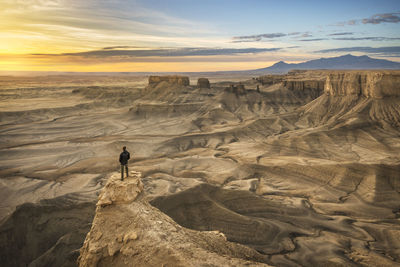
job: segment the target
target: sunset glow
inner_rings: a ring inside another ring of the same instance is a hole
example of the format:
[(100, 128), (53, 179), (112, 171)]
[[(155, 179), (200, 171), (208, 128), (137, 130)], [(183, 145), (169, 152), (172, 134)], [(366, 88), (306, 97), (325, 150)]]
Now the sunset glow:
[[(305, 4), (298, 1), (236, 1), (223, 0), (219, 1), (129, 1), (26, 0), (0, 0), (1, 5), (0, 14), (2, 18), (0, 25), (0, 71), (74, 71), (95, 72), (102, 71), (123, 72), (176, 71), (206, 71), (255, 69), (268, 66), (278, 61), (297, 62), (323, 57), (330, 57), (344, 54), (343, 49), (354, 55), (367, 55), (372, 57), (400, 61), (400, 32), (398, 28), (400, 17), (398, 1), (336, 1), (334, 6), (320, 1), (309, 1)], [(387, 47), (384, 53), (378, 51), (383, 47)]]

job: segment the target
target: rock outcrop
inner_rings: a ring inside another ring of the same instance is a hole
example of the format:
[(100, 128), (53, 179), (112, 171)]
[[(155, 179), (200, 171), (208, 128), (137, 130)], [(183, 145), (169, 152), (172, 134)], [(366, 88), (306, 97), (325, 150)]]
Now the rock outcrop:
[(226, 237), (222, 233), (215, 231), (196, 231), (185, 228), (179, 225), (168, 216), (152, 206), (144, 200), (143, 185), (140, 178), (140, 174), (131, 172), (131, 176), (121, 182), (117, 173), (111, 176), (99, 197), (94, 220), (92, 226), (80, 251), (80, 256), (78, 260), (79, 266), (242, 266), (246, 265), (259, 266), (268, 266), (263, 263), (267, 259), (252, 248), (226, 241)]
[(324, 90), (327, 95), (339, 96), (350, 95), (361, 95), (365, 97), (375, 98), (394, 97), (400, 96), (400, 71), (342, 71), (338, 71), (329, 74), (326, 81)]
[(282, 82), (285, 76), (286, 75), (263, 75), (265, 76), (261, 76), (256, 79), (259, 82), (263, 85), (269, 86), (274, 84)]
[(327, 72), (323, 70), (294, 70), (289, 72), (285, 75), (266, 75), (258, 77), (256, 80), (264, 86), (268, 87), (277, 84), (282, 84), (282, 86), (289, 90), (296, 96), (302, 98), (307, 97), (311, 97), (311, 99), (314, 99), (321, 95), (324, 91), (324, 87), (327, 74)]
[(321, 80), (292, 80), (288, 79), (290, 80), (284, 80), (283, 83), (284, 87), (288, 88), (290, 90), (296, 90), (300, 91), (309, 90), (314, 90), (318, 91), (323, 92), (325, 83), (325, 81)]
[(290, 78), (286, 78), (283, 82), (283, 86), (289, 90), (295, 95), (302, 98), (307, 96), (312, 98), (310, 99), (314, 99), (318, 97), (323, 94), (324, 90), (324, 88), (325, 80), (316, 79), (308, 78), (295, 79), (288, 77)]
[(169, 84), (184, 86), (189, 86), (190, 84), (190, 82), (189, 77), (185, 76), (180, 76), (175, 75), (171, 76), (150, 76), (149, 79), (149, 84), (150, 86), (154, 86), (162, 82), (165, 82)]
[(199, 78), (197, 83), (197, 87), (200, 88), (210, 88), (210, 83), (208, 79), (206, 78)]
[(239, 84), (235, 85), (231, 84), (230, 87), (225, 88), (225, 91), (230, 93), (234, 93), (236, 95), (242, 95), (246, 94), (246, 90), (244, 85), (243, 84)]

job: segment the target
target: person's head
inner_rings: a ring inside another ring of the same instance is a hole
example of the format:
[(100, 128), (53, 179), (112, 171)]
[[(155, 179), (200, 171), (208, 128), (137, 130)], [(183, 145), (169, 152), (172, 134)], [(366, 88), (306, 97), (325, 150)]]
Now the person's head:
[(123, 151), (126, 151), (126, 146), (123, 146)]

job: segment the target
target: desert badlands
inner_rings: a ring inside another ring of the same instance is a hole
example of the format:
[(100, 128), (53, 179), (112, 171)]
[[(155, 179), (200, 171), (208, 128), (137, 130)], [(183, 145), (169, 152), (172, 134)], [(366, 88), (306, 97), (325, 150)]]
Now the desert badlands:
[[(400, 71), (342, 71), (314, 70), (310, 71), (292, 71), (284, 75), (267, 75), (255, 77), (134, 76), (130, 75), (99, 76), (0, 77), (0, 262), (2, 266), (141, 266), (400, 266)], [(120, 182), (118, 157), (122, 147), (126, 145), (132, 156), (129, 165), (132, 176)]]

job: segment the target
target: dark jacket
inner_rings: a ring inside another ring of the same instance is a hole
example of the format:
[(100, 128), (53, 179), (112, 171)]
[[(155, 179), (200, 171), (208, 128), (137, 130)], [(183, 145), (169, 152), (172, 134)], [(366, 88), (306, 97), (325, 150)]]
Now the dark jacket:
[(125, 165), (127, 164), (129, 159), (130, 159), (130, 153), (128, 151), (124, 151), (120, 154), (119, 161), (122, 164), (120, 165)]

